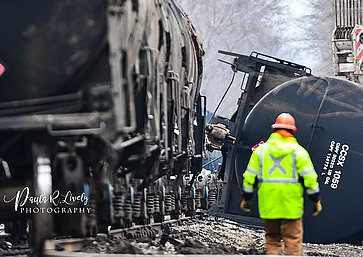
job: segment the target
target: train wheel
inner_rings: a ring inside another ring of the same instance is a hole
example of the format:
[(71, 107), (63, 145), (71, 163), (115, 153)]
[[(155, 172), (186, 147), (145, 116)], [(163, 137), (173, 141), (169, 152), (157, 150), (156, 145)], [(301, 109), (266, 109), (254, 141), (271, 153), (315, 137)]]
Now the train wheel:
[[(42, 195), (49, 198), (52, 193), (52, 173), (51, 164), (49, 156), (47, 152), (47, 148), (43, 145), (38, 143), (32, 143), (33, 163), (33, 174), (34, 196), (40, 196)], [(33, 208), (33, 213), (30, 225), (30, 244), (36, 254), (41, 253), (44, 247), (44, 241), (51, 236), (53, 225), (53, 216), (51, 211), (51, 204), (49, 200), (44, 203), (42, 203)]]

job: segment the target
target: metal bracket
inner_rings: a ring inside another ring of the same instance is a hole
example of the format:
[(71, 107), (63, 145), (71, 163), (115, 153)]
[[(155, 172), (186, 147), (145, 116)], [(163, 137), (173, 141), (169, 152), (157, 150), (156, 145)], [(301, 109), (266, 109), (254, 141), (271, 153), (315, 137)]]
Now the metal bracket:
[(88, 128), (82, 129), (78, 128), (72, 129), (54, 129), (54, 124), (48, 124), (47, 129), (48, 133), (53, 136), (63, 136), (82, 135), (86, 135), (86, 134), (90, 135), (100, 134), (104, 131), (106, 127), (106, 123), (105, 122), (101, 122), (99, 125), (99, 127), (93, 128)]
[(129, 30), (130, 12), (126, 12), (133, 7), (129, 6), (132, 1), (127, 1), (126, 6), (109, 6), (107, 14), (108, 33), (108, 37), (110, 53), (109, 58), (111, 70), (112, 97), (113, 99), (113, 111), (115, 115), (116, 131), (128, 133), (136, 130), (136, 110), (134, 98), (134, 84), (127, 80), (128, 67), (123, 67), (128, 64), (127, 60), (128, 56), (122, 51), (127, 48), (127, 39), (131, 32)]

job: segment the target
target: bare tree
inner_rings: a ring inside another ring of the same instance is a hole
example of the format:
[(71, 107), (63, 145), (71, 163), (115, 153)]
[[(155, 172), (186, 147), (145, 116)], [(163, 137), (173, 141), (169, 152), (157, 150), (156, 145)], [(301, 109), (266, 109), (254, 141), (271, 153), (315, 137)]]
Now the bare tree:
[[(229, 66), (218, 62), (218, 58), (224, 57), (217, 53), (220, 49), (244, 54), (248, 54), (253, 51), (257, 51), (284, 59), (288, 59), (296, 53), (299, 53), (299, 49), (284, 51), (284, 48), (290, 40), (288, 31), (291, 17), (289, 12), (288, 1), (268, 0), (222, 0), (218, 1), (202, 0), (176, 0), (190, 17), (197, 31), (200, 35), (206, 52), (205, 61), (205, 69), (204, 78), (202, 86), (202, 93), (208, 96), (208, 109), (213, 111), (225, 89), (228, 85), (232, 76), (232, 71)], [(231, 93), (226, 99), (227, 104), (221, 107), (221, 111), (226, 108), (235, 110), (236, 104), (236, 96), (240, 96), (239, 85), (237, 82), (231, 89)]]
[(335, 18), (333, 2), (332, 0), (319, 0), (321, 1), (308, 0), (306, 3), (306, 8), (310, 10), (308, 13), (295, 20), (295, 26), (301, 28), (298, 35), (294, 40), (301, 50), (301, 54), (306, 58), (308, 55), (309, 65), (313, 70), (313, 74), (322, 76), (329, 75), (333, 75), (333, 67), (331, 41), (334, 28)]

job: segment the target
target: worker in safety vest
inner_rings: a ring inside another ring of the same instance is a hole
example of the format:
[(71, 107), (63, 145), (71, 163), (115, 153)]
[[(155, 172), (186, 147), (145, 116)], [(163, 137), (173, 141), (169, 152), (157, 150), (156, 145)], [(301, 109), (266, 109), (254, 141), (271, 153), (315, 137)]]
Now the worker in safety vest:
[(297, 141), (293, 134), (296, 130), (295, 121), (294, 117), (288, 113), (282, 113), (277, 117), (276, 121), (272, 126), (274, 132), (264, 144), (260, 144), (252, 154), (246, 170), (243, 175), (243, 199), (240, 205), (241, 209), (248, 212), (250, 211), (250, 201), (253, 192), (257, 187), (258, 193), (258, 204), (260, 217), (265, 219), (265, 234), (267, 255), (277, 255), (281, 254), (281, 241), (284, 241), (284, 251), (285, 255), (302, 255), (302, 250), (303, 228), (302, 224), (303, 208), (303, 194), (304, 188), (312, 203), (313, 201), (314, 216), (318, 215), (322, 209), (319, 186), (316, 173), (308, 153)]

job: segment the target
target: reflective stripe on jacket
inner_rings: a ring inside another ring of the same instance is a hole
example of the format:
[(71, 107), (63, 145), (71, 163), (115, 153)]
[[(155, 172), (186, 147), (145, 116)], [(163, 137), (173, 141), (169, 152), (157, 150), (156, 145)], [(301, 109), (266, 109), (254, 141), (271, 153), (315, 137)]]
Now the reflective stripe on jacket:
[(243, 175), (243, 190), (246, 192), (253, 192), (256, 179), (258, 180), (258, 202), (260, 217), (264, 219), (296, 219), (302, 217), (303, 213), (303, 187), (299, 180), (301, 177), (307, 194), (319, 193), (319, 186), (317, 180), (317, 174), (315, 171), (308, 152), (300, 145), (294, 137), (283, 137), (277, 133), (272, 133), (266, 143), (260, 146), (253, 152), (246, 170)]

